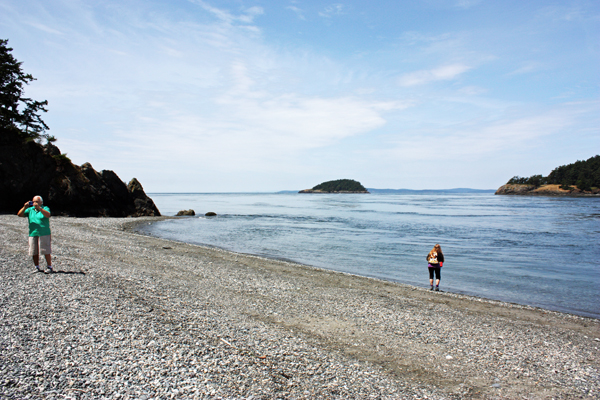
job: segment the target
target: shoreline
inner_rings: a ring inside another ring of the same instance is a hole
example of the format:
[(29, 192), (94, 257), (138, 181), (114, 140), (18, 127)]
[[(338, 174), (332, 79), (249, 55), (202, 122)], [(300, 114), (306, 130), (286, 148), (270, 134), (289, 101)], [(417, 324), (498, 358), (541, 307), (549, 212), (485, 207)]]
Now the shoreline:
[[(40, 383), (59, 393), (112, 397), (117, 391), (127, 398), (156, 398), (173, 394), (177, 398), (239, 397), (282, 398), (450, 398), (597, 398), (600, 394), (600, 320), (592, 318), (448, 292), (434, 293), (417, 287), (209, 247), (188, 244), (135, 233), (135, 225), (154, 222), (158, 218), (118, 219), (56, 217), (52, 219), (54, 264), (59, 273), (36, 274), (26, 253), (26, 221), (3, 214), (0, 218), (2, 273), (2, 364), (6, 365), (0, 395), (18, 399), (24, 393), (7, 381), (15, 381), (41, 398), (44, 391), (36, 391)], [(45, 361), (58, 368), (65, 363), (72, 364), (63, 374), (21, 375), (23, 370), (36, 370), (41, 350), (43, 354), (57, 353)], [(55, 342), (70, 343), (68, 350), (53, 347)], [(35, 337), (40, 328), (48, 329), (44, 339)], [(115, 375), (105, 372), (112, 368), (121, 371)]]
[[(154, 217), (150, 223), (143, 221), (137, 221), (133, 220), (125, 225), (127, 230), (133, 233), (145, 236), (181, 243), (192, 245), (209, 249), (214, 249), (244, 256), (255, 257), (269, 261), (277, 261), (288, 262), (302, 267), (313, 268), (320, 270), (340, 273), (345, 275), (376, 280), (401, 285), (420, 290), (427, 290), (425, 286), (420, 286), (396, 280), (389, 280), (374, 276), (354, 274), (353, 273), (330, 269), (300, 262), (282, 257), (280, 258), (241, 252), (236, 251), (214, 245), (199, 243), (193, 243), (171, 239), (167, 239), (156, 236), (137, 228), (136, 226), (150, 224), (170, 219), (176, 220), (182, 218), (177, 216), (168, 216), (164, 215), (159, 217)], [(445, 294), (475, 301), (489, 302), (512, 307), (522, 307), (526, 309), (536, 309), (555, 313), (571, 315), (578, 317), (588, 318), (600, 320), (600, 316), (592, 315), (586, 315), (585, 311), (576, 312), (568, 309), (546, 308), (540, 305), (524, 304), (511, 301), (507, 299), (487, 298), (466, 292), (442, 290)]]
[(582, 191), (576, 188), (571, 190), (565, 190), (560, 188), (558, 184), (553, 184), (537, 186), (526, 184), (505, 184), (498, 188), (494, 194), (497, 195), (531, 196), (563, 197), (571, 197), (575, 198), (582, 197), (600, 197), (600, 193), (597, 189), (591, 192)]

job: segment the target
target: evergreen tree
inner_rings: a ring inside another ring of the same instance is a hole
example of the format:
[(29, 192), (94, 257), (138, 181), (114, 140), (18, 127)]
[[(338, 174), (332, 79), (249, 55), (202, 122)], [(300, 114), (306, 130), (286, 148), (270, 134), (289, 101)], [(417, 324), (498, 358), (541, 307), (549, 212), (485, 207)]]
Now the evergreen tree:
[(16, 60), (11, 53), (13, 49), (8, 46), (8, 40), (0, 39), (0, 141), (6, 141), (21, 140), (21, 141), (46, 139), (53, 142), (55, 138), (44, 133), (49, 129), (40, 116), (40, 112), (46, 112), (47, 101), (37, 101), (24, 97), (24, 86), (36, 79), (30, 74), (25, 74), (22, 70), (21, 63)]
[(583, 190), (589, 190), (593, 187), (600, 188), (600, 154), (583, 161), (578, 161), (574, 163), (555, 168), (548, 176), (548, 182), (552, 184), (570, 185), (574, 185)]
[(511, 184), (527, 184), (537, 187), (548, 184), (555, 184), (560, 185), (560, 188), (566, 190), (572, 190), (572, 186), (576, 186), (579, 190), (590, 191), (595, 188), (600, 188), (600, 154), (583, 161), (578, 161), (574, 163), (557, 167), (546, 177), (539, 175), (534, 175), (528, 178), (524, 177), (515, 176), (506, 183)]

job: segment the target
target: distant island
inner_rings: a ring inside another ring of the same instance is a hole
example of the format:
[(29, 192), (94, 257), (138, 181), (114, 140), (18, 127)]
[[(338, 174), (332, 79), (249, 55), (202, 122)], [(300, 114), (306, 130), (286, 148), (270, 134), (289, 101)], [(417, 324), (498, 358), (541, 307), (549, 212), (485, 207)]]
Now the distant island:
[[(496, 189), (478, 189), (464, 188), (442, 189), (389, 189), (366, 188), (367, 192), (371, 194), (383, 194), (406, 195), (429, 195), (452, 194), (472, 194), (495, 193)], [(295, 194), (299, 193), (298, 190), (282, 190), (274, 193), (283, 194)]]
[(500, 195), (538, 195), (561, 196), (600, 196), (600, 154), (583, 161), (578, 161), (574, 163), (557, 167), (546, 177), (539, 175), (534, 175), (528, 178), (516, 176), (512, 178), (504, 185), (499, 188), (495, 194)]
[(324, 182), (316, 186), (311, 189), (307, 189), (299, 191), (298, 193), (369, 193), (365, 187), (357, 181), (349, 179), (338, 179), (340, 180), (335, 180)]

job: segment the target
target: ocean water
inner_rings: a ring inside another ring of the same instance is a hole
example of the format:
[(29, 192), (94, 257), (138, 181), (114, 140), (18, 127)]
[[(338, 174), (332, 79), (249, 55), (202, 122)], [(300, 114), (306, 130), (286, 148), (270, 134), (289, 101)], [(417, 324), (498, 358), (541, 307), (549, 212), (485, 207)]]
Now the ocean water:
[[(175, 215), (177, 211), (192, 208), (199, 215), (154, 223), (140, 228), (147, 234), (184, 242), (214, 246), (233, 251), (292, 261), (328, 269), (424, 287), (430, 286), (425, 257), (434, 244), (440, 243), (446, 260), (442, 269), (441, 290), (534, 306), (600, 319), (600, 198), (573, 198), (496, 196), (492, 194), (440, 194), (436, 195), (352, 194), (150, 194), (163, 215)], [(207, 211), (217, 212), (218, 217), (203, 217)]]

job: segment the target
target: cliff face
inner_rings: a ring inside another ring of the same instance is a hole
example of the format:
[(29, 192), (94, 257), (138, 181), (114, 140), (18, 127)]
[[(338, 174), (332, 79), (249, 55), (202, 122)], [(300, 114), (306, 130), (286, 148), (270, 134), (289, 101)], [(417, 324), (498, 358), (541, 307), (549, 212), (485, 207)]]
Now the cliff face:
[(600, 190), (597, 189), (593, 191), (586, 192), (574, 187), (570, 190), (565, 190), (560, 188), (559, 185), (545, 185), (537, 187), (532, 185), (518, 184), (507, 184), (500, 187), (495, 193), (497, 195), (532, 195), (555, 196), (600, 196)]
[(80, 217), (96, 217), (159, 216), (160, 212), (135, 178), (130, 182), (129, 187), (112, 171), (106, 169), (98, 173), (88, 162), (79, 167), (61, 154), (59, 149), (50, 143), (43, 146), (32, 141), (25, 143), (0, 143), (0, 213), (15, 213), (22, 207), (24, 202), (36, 195), (42, 196), (46, 205), (51, 208), (53, 215), (64, 215)]

